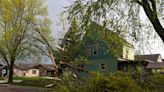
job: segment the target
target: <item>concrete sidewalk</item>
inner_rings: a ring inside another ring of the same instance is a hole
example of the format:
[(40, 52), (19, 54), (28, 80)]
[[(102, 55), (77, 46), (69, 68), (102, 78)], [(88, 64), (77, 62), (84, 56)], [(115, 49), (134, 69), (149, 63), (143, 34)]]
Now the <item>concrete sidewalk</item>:
[[(7, 82), (7, 80), (0, 80), (0, 84), (8, 83)], [(18, 83), (23, 81), (21, 80), (13, 80), (13, 82), (17, 82)]]

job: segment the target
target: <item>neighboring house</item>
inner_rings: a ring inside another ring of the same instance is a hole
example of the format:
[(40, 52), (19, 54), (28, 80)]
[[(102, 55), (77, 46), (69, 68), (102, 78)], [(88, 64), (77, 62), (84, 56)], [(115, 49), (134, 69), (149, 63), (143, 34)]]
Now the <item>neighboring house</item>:
[(134, 60), (134, 46), (133, 46), (129, 44), (125, 45), (123, 47), (123, 52), (122, 56), (123, 54), (122, 59), (133, 60)]
[(146, 66), (146, 70), (147, 69), (151, 72), (156, 73), (154, 72), (160, 73), (164, 73), (164, 63), (160, 54), (151, 54), (147, 55), (137, 55), (135, 56), (135, 60), (146, 62), (148, 62)]
[(7, 66), (6, 66), (2, 64), (0, 64), (0, 76), (4, 76), (3, 77), (7, 76), (8, 72), (7, 74)]
[(135, 55), (135, 59), (134, 60), (118, 59), (118, 70), (123, 71), (128, 71), (130, 69), (134, 69), (132, 70), (140, 68), (141, 69), (144, 71), (156, 73), (154, 72), (163, 73), (164, 73), (164, 61), (163, 63), (162, 58), (160, 54), (150, 54), (148, 55)]
[(0, 65), (0, 77), (2, 74), (2, 70), (4, 66), (1, 64)]
[(15, 64), (13, 71), (14, 69), (14, 75), (17, 76), (22, 77), (20, 76), (31, 77), (37, 77), (41, 76), (44, 77), (51, 76), (55, 76), (55, 71), (56, 71), (53, 65), (47, 64)]

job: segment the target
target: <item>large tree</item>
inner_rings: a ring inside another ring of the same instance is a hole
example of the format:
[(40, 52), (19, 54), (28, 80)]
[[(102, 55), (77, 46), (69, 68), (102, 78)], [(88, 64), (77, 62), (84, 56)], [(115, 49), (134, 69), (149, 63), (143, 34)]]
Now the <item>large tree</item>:
[[(81, 28), (85, 30), (91, 24), (90, 22), (94, 21), (100, 24), (105, 25), (113, 30), (117, 33), (121, 35), (123, 34), (123, 35), (127, 33), (136, 40), (142, 32), (143, 31), (147, 29), (142, 29), (143, 25), (143, 17), (140, 16), (143, 15), (141, 12), (144, 11), (147, 17), (157, 33), (164, 42), (164, 29), (162, 26), (163, 21), (164, 17), (163, 15), (164, 11), (164, 1), (162, 0), (76, 0), (73, 5), (70, 6), (68, 10), (68, 20), (73, 20), (71, 19), (75, 16), (77, 16), (80, 21), (81, 19), (81, 22), (79, 26), (81, 26)], [(148, 30), (152, 32), (154, 30)]]
[(59, 58), (59, 60), (61, 60), (65, 62), (70, 62), (74, 61), (76, 55), (78, 50), (79, 50), (80, 44), (81, 39), (83, 34), (81, 32), (77, 25), (78, 25), (78, 22), (75, 17), (74, 17), (72, 21), (71, 20), (71, 24), (68, 30), (63, 39), (60, 39), (59, 45), (58, 52), (60, 56), (58, 56)]
[(3, 58), (9, 69), (9, 72), (8, 83), (12, 83), (13, 71), (14, 62), (20, 58), (22, 58), (28, 55), (34, 51), (35, 46), (32, 44), (30, 43), (34, 41), (33, 38), (38, 36), (33, 24), (38, 21), (45, 20), (45, 19), (47, 16), (47, 8), (44, 0), (0, 0), (0, 42), (0, 54), (2, 58)]

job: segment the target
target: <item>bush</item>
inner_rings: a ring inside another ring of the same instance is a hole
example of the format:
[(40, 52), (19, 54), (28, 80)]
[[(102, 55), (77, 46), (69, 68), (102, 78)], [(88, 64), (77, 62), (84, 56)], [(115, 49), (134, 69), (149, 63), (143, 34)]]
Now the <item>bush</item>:
[(72, 77), (74, 76), (69, 75), (67, 76), (63, 76), (61, 77), (62, 81), (58, 82), (60, 81), (55, 81), (54, 91), (55, 90), (54, 92), (86, 92), (84, 90), (86, 86), (86, 81), (83, 79), (79, 79)]
[(58, 82), (54, 83), (56, 84), (55, 89), (58, 92), (144, 92), (139, 85), (137, 85), (136, 81), (131, 78), (130, 75), (119, 72), (113, 75), (105, 76), (103, 74), (99, 73), (92, 73), (92, 78), (84, 80), (85, 79), (76, 79), (70, 76), (65, 77), (67, 76), (62, 77), (62, 81), (60, 83)]
[(143, 92), (143, 90), (132, 77), (128, 74), (122, 73), (123, 72), (119, 72), (117, 73), (112, 75), (106, 76), (105, 76), (102, 74), (98, 73), (94, 73), (93, 76), (93, 77), (89, 82), (88, 92)]
[[(84, 79), (80, 79), (74, 78), (71, 76), (63, 76), (61, 82), (55, 82), (56, 85), (54, 89), (55, 89), (55, 92), (164, 92), (163, 87), (164, 89), (164, 76), (162, 75), (157, 74), (153, 75), (147, 75), (150, 77), (145, 79), (148, 79), (143, 82), (140, 81), (140, 78), (137, 77), (137, 80), (134, 75), (133, 73), (133, 75), (130, 73), (117, 72), (117, 73), (109, 75), (104, 75), (100, 73), (96, 72), (92, 72), (94, 73), (91, 73), (91, 78)], [(140, 75), (135, 75), (138, 76)]]
[(143, 84), (143, 87), (147, 89), (152, 90), (154, 92), (164, 92), (164, 75), (162, 74), (150, 74), (152, 75), (148, 75), (148, 76)]

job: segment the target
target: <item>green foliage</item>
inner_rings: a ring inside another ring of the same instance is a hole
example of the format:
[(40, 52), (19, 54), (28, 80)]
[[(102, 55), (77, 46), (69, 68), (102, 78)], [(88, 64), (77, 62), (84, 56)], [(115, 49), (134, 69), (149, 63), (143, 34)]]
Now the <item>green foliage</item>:
[(27, 78), (29, 77), (13, 77), (13, 80), (22, 80), (22, 82), (16, 82), (12, 84), (17, 85), (23, 86), (36, 87), (40, 87), (44, 88), (45, 86), (53, 83), (53, 80), (52, 79), (48, 79), (39, 77)]
[[(24, 58), (31, 55), (32, 54), (38, 55), (39, 54), (36, 50), (35, 46), (31, 43), (38, 43), (37, 45), (39, 46), (41, 45), (37, 42), (34, 41), (34, 38), (39, 38), (39, 37), (36, 32), (33, 24), (44, 23), (40, 29), (42, 29), (42, 32), (49, 37), (48, 35), (50, 34), (49, 26), (46, 26), (51, 23), (49, 23), (46, 18), (47, 14), (47, 8), (45, 5), (45, 1), (43, 0), (3, 0), (1, 4), (0, 5), (2, 7), (0, 10), (0, 49), (1, 47), (0, 53), (6, 62), (10, 62), (11, 57), (14, 60), (22, 58)], [(28, 59), (30, 59), (29, 56)]]
[(131, 74), (127, 74), (120, 72), (117, 73), (113, 75), (105, 76), (103, 74), (97, 73), (92, 73), (92, 78), (90, 79), (76, 79), (71, 77), (70, 75), (70, 77), (66, 76), (68, 77), (63, 77), (61, 82), (60, 83), (59, 85), (57, 81), (56, 84), (57, 82), (56, 86), (57, 85), (54, 89), (58, 91), (56, 92), (145, 92), (145, 90), (141, 88), (141, 85), (138, 85), (134, 79), (129, 75)]
[[(158, 34), (159, 34), (162, 39), (163, 39), (162, 33), (163, 27), (162, 27), (164, 16), (162, 16), (164, 12), (163, 4), (163, 0), (157, 0), (159, 1), (153, 0), (86, 0), (88, 1), (82, 0), (75, 0), (75, 1), (70, 7), (69, 6), (66, 14), (68, 15), (68, 21), (70, 21), (76, 16), (80, 22), (78, 26), (80, 27), (82, 31), (86, 31), (86, 29), (90, 26), (92, 22), (95, 22), (108, 28), (112, 29), (112, 31), (116, 33), (120, 36), (127, 40), (140, 49), (142, 49), (142, 51), (138, 50), (142, 53), (144, 52), (143, 50), (147, 51), (147, 48), (151, 48), (152, 39), (153, 39), (157, 37), (155, 31), (151, 31), (149, 30), (153, 30), (153, 26)], [(145, 8), (144, 11), (147, 15), (148, 19), (152, 20), (151, 22), (150, 24), (150, 21), (144, 18), (143, 15), (143, 8)], [(158, 25), (154, 20), (155, 19), (160, 21)], [(155, 43), (159, 39), (155, 39), (153, 42)], [(114, 53), (119, 51), (115, 50)], [(155, 26), (159, 26), (160, 24), (160, 28)], [(154, 25), (152, 26), (151, 23)], [(140, 42), (139, 43), (139, 44), (136, 43)], [(145, 45), (142, 44), (144, 43)], [(146, 48), (145, 47), (146, 44)]]
[(105, 25), (103, 26), (94, 22), (91, 22), (93, 23), (89, 25), (86, 31), (87, 38), (88, 36), (90, 40), (91, 38), (96, 43), (100, 42), (101, 44), (102, 42), (106, 44), (108, 47), (109, 52), (113, 52), (111, 53), (116, 57), (118, 57), (122, 55), (122, 48), (124, 45), (128, 45), (128, 43), (121, 37), (116, 33), (106, 27)]
[(61, 80), (62, 79), (63, 80), (59, 82), (57, 81), (54, 83), (56, 84), (54, 88), (52, 89), (56, 90), (53, 92), (57, 91), (55, 92), (85, 92), (86, 86), (88, 85), (85, 85), (85, 80), (81, 79), (72, 78), (74, 77), (71, 75), (67, 76), (62, 76)]
[(61, 56), (62, 60), (64, 60), (66, 62), (70, 62), (74, 60), (76, 54), (79, 49), (80, 44), (81, 36), (82, 35), (78, 28), (77, 24), (78, 26), (78, 24), (76, 20), (76, 18), (75, 18), (71, 21), (71, 25), (68, 31), (65, 35), (61, 42), (62, 43), (58, 45), (60, 45), (59, 52)]
[(150, 90), (152, 90), (152, 92), (154, 91), (155, 92), (163, 92), (164, 91), (163, 86), (164, 88), (164, 75), (162, 74), (149, 74), (151, 75), (147, 75), (147, 77), (144, 83), (142, 84), (144, 88), (146, 88)]
[(113, 75), (105, 76), (101, 74), (97, 73), (94, 73), (93, 79), (90, 80), (89, 84), (89, 88), (88, 88), (90, 92), (114, 92), (112, 91), (117, 92), (143, 92), (142, 88), (137, 84), (135, 80), (133, 80), (133, 79), (130, 75), (120, 72), (117, 73)]
[[(26, 61), (22, 59), (26, 59), (28, 61), (32, 60), (33, 61), (40, 61), (41, 56), (45, 48), (45, 44), (43, 41), (43, 36), (45, 37), (46, 35), (47, 39), (53, 38), (50, 35), (51, 32), (50, 27), (50, 20), (46, 17), (48, 16), (47, 7), (45, 4), (45, 0), (0, 0), (0, 26), (0, 55), (3, 59), (3, 60), (8, 66), (10, 70), (9, 75), (9, 80), (11, 83), (12, 79), (12, 71), (13, 65), (15, 62), (16, 61)], [(46, 40), (47, 42), (50, 40)], [(39, 51), (38, 49), (39, 47)]]
[(4, 80), (4, 78), (2, 77), (0, 77), (0, 80)]

